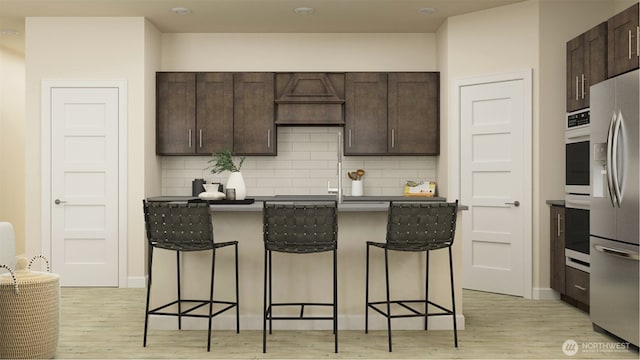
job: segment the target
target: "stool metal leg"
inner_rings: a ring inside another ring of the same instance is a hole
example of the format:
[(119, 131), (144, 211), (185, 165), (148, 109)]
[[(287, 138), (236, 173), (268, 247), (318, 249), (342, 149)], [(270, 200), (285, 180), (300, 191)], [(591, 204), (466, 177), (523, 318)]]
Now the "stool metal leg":
[(209, 310), (208, 329), (207, 352), (209, 352), (211, 344), (211, 331), (212, 323), (214, 290), (215, 270), (215, 260), (216, 250), (215, 247), (212, 251), (211, 273), (210, 286)]
[(268, 255), (269, 259), (269, 263), (268, 280), (269, 292), (268, 296), (269, 296), (268, 300), (269, 308), (268, 312), (269, 316), (268, 318), (269, 320), (269, 334), (272, 334), (272, 327), (273, 311), (272, 290), (272, 251), (269, 251)]
[(426, 251), (425, 266), (425, 300), (424, 321), (424, 330), (428, 330), (428, 318), (429, 296), (429, 254), (430, 254), (429, 250)]
[(239, 333), (240, 324), (239, 307), (239, 281), (238, 260), (238, 243), (234, 244), (235, 248), (235, 265), (236, 297), (236, 325), (237, 333)]
[(181, 317), (182, 313), (181, 308), (181, 284), (180, 277), (181, 279), (180, 272), (180, 251), (176, 251), (177, 267), (177, 292), (178, 320), (178, 329), (181, 330)]
[(367, 244), (366, 251), (366, 272), (365, 305), (365, 334), (369, 333), (368, 332), (368, 319), (369, 297), (369, 254), (370, 246), (371, 245)]
[(265, 250), (264, 257), (264, 278), (263, 287), (264, 291), (263, 296), (263, 303), (264, 307), (263, 316), (263, 353), (266, 353), (266, 334), (267, 314), (268, 310), (267, 297), (267, 280), (268, 276), (267, 272), (269, 268), (268, 263), (268, 259), (267, 250)]
[(336, 250), (333, 250), (333, 326), (335, 346), (335, 353), (338, 353), (338, 328), (337, 324), (338, 318), (338, 313), (337, 290), (338, 292), (337, 285), (337, 254)]
[(385, 261), (385, 267), (386, 289), (386, 298), (387, 316), (386, 314), (387, 319), (388, 333), (389, 352), (392, 352), (392, 345), (391, 322), (390, 298), (389, 276), (388, 255), (387, 248), (384, 249)]
[(454, 343), (456, 348), (458, 347), (457, 326), (456, 312), (455, 303), (455, 298), (454, 279), (453, 270), (452, 251), (450, 246), (449, 249), (449, 260), (450, 272), (451, 288), (452, 310), (454, 333)]
[(144, 328), (143, 347), (146, 347), (147, 339), (148, 322), (149, 314), (150, 294), (151, 290), (152, 276), (152, 270), (153, 250), (153, 246), (149, 246), (148, 264), (148, 272), (147, 289), (146, 302), (145, 321)]

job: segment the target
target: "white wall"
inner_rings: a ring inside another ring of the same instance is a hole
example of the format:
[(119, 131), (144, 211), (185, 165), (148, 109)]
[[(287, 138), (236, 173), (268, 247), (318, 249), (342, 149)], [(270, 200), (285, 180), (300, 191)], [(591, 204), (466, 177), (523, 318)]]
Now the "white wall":
[(162, 34), (162, 71), (436, 71), (435, 34), (279, 34)]
[(25, 116), (25, 87), (24, 80), (25, 74), (24, 57), (0, 46), (0, 195), (0, 221), (10, 222), (14, 228), (16, 243), (15, 254), (24, 254), (25, 210), (25, 150), (24, 146), (25, 136), (24, 120)]
[(30, 136), (26, 138), (26, 251), (28, 255), (40, 254), (41, 250), (41, 190), (41, 162), (40, 129), (41, 81), (46, 79), (87, 80), (104, 80), (109, 79), (126, 80), (128, 89), (127, 164), (128, 212), (129, 276), (144, 276), (144, 228), (140, 202), (145, 197), (145, 166), (147, 157), (144, 138), (149, 132), (145, 127), (145, 122), (152, 122), (154, 117), (146, 92), (153, 88), (145, 66), (153, 63), (153, 54), (145, 55), (145, 50), (158, 53), (157, 46), (147, 49), (144, 38), (154, 33), (143, 18), (43, 18), (26, 18), (26, 131)]

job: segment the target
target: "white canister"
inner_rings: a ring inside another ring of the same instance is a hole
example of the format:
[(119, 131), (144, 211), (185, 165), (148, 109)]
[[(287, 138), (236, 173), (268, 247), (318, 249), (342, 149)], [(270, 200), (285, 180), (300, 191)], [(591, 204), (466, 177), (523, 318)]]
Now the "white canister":
[(352, 181), (351, 196), (363, 196), (363, 181), (361, 180), (354, 180)]

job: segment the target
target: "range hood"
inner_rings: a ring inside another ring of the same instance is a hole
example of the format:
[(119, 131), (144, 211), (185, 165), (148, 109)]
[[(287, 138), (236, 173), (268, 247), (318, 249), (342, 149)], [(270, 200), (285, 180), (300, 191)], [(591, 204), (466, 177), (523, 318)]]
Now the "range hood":
[(275, 116), (277, 125), (344, 125), (344, 73), (312, 73), (276, 73), (276, 83)]

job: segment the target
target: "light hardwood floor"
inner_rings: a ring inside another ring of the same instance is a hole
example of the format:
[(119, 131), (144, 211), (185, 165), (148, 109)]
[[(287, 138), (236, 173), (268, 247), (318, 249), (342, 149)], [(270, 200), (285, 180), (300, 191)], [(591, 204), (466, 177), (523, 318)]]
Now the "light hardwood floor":
[(459, 332), (459, 349), (453, 347), (452, 331), (394, 331), (394, 353), (388, 353), (386, 332), (339, 331), (339, 354), (333, 353), (333, 337), (329, 331), (276, 331), (268, 338), (268, 353), (262, 354), (262, 332), (242, 330), (239, 335), (232, 331), (213, 331), (211, 352), (206, 352), (206, 331), (194, 330), (181, 331), (150, 330), (147, 347), (142, 347), (145, 289), (63, 288), (61, 292), (61, 315), (60, 334), (56, 357), (60, 359), (128, 359), (133, 358), (158, 359), (401, 359), (526, 359), (639, 358), (637, 351), (606, 352), (602, 351), (580, 352), (573, 356), (566, 356), (562, 351), (563, 341), (570, 339), (592, 347), (604, 343), (617, 343), (616, 340), (593, 331), (587, 314), (558, 300), (539, 301), (465, 290), (463, 295), (466, 329)]

